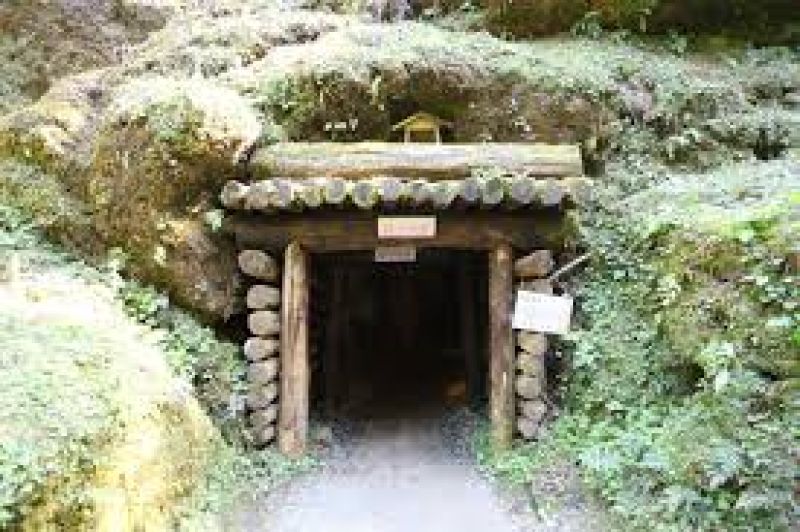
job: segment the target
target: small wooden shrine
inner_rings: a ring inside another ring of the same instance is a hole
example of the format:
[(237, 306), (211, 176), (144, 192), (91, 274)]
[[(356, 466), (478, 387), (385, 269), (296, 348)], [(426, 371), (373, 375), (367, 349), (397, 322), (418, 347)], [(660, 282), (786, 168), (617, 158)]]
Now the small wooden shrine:
[[(248, 335), (244, 350), (250, 364), (248, 406), (255, 436), (263, 445), (277, 439), (280, 450), (295, 457), (306, 450), (310, 404), (319, 395), (324, 404), (334, 409), (353, 388), (367, 386), (371, 377), (347, 385), (347, 367), (375, 363), (375, 345), (395, 374), (438, 335), (450, 359), (464, 356), (466, 388), (478, 395), (485, 382), (494, 444), (506, 447), (515, 436), (534, 438), (546, 414), (544, 357), (549, 345), (543, 334), (511, 332), (511, 315), (515, 284), (534, 291), (553, 292), (548, 276), (571, 228), (566, 213), (589, 194), (591, 182), (583, 176), (580, 151), (575, 145), (487, 144), (284, 143), (256, 152), (248, 179), (228, 182), (219, 196), (227, 212), (225, 227), (240, 248), (239, 263), (247, 283)], [(347, 359), (362, 331), (369, 331), (369, 347)], [(384, 319), (389, 325), (374, 325)], [(382, 393), (379, 385), (371, 393)]]
[(393, 131), (403, 131), (403, 139), (405, 143), (418, 142), (432, 142), (438, 144), (442, 144), (442, 129), (453, 129), (452, 122), (447, 121), (429, 113), (419, 111), (392, 127)]

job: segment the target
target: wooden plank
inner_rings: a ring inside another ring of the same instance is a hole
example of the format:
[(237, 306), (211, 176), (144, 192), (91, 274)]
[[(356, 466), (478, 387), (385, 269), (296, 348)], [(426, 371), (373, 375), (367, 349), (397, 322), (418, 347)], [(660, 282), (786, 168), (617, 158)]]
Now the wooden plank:
[(570, 233), (569, 225), (558, 212), (545, 212), (520, 214), (516, 211), (507, 213), (482, 212), (450, 213), (437, 216), (437, 230), (434, 237), (428, 238), (395, 240), (378, 238), (377, 227), (377, 216), (371, 213), (321, 213), (312, 217), (297, 214), (265, 217), (243, 213), (226, 217), (225, 230), (234, 235), (240, 247), (273, 250), (282, 250), (291, 241), (299, 241), (307, 250), (317, 252), (363, 250), (371, 250), (378, 246), (405, 245), (432, 248), (469, 248), (489, 251), (501, 244), (508, 244), (517, 249), (559, 248)]
[(298, 457), (305, 453), (308, 429), (309, 391), (308, 332), (308, 305), (309, 301), (308, 256), (305, 250), (296, 242), (292, 242), (286, 247), (283, 289), (281, 352), (281, 382), (279, 428), (278, 441), (280, 451), (289, 457)]
[(491, 426), (492, 443), (496, 449), (507, 449), (513, 440), (515, 414), (514, 407), (514, 385), (515, 369), (513, 336), (511, 326), (511, 314), (513, 298), (513, 280), (512, 271), (513, 255), (509, 245), (501, 245), (489, 253), (489, 308), (490, 330), (490, 377), (491, 387), (490, 396)]
[(580, 148), (576, 145), (554, 145), (521, 143), (509, 144), (498, 143), (484, 144), (449, 144), (345, 143), (279, 143), (256, 152), (251, 160), (251, 167), (257, 177), (276, 176), (294, 178), (329, 176), (362, 179), (383, 175), (424, 178), (434, 180), (463, 178), (480, 169), (499, 168), (509, 172), (519, 172), (531, 176), (561, 177), (583, 175)]

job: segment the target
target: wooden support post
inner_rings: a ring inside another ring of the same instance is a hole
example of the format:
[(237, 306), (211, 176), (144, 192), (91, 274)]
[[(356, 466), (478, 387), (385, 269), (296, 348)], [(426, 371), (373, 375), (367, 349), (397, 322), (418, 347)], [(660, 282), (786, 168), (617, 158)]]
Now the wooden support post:
[(501, 245), (489, 253), (489, 300), (491, 360), (490, 364), (491, 396), (490, 403), (492, 430), (492, 443), (496, 449), (507, 449), (512, 442), (515, 413), (514, 408), (514, 379), (515, 375), (514, 358), (514, 347), (510, 314), (512, 309), (513, 289), (512, 269), (513, 258), (510, 246)]
[(286, 249), (283, 285), (282, 325), (281, 330), (281, 372), (280, 409), (278, 442), (280, 451), (288, 456), (298, 457), (304, 454), (307, 440), (309, 400), (308, 323), (309, 288), (308, 283), (308, 255), (297, 242), (291, 242)]

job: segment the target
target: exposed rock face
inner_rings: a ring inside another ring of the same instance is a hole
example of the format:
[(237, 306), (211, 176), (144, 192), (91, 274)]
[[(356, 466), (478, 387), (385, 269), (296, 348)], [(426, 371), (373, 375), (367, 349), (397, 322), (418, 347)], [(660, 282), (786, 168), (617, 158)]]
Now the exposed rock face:
[[(166, 21), (166, 10), (156, 8), (154, 3), (143, 0), (125, 0), (114, 2), (103, 0), (11, 0), (0, 3), (0, 76), (11, 74), (4, 81), (19, 91), (19, 98), (36, 98), (42, 95), (56, 79), (62, 76), (117, 63), (129, 47), (143, 40), (149, 32), (161, 27)], [(15, 103), (0, 97), (0, 113)]]
[(127, 253), (129, 273), (168, 289), (177, 301), (210, 317), (221, 318), (232, 314), (238, 278), (232, 244), (213, 231), (206, 220), (215, 207), (221, 185), (236, 175), (242, 151), (251, 146), (261, 134), (261, 121), (248, 102), (230, 90), (211, 83), (151, 77), (119, 85), (118, 72), (98, 71), (66, 79), (34, 106), (6, 117), (0, 143), (5, 152), (43, 166), (63, 180), (73, 201), (79, 201), (90, 218), (90, 225), (81, 227), (82, 237), (72, 235), (71, 242), (92, 255), (117, 246)]
[(230, 243), (215, 234), (201, 219), (214, 208), (217, 192), (235, 172), (238, 152), (255, 142), (261, 131), (258, 119), (247, 103), (230, 91), (200, 82), (189, 85), (176, 80), (153, 78), (119, 88), (100, 131), (86, 181), (85, 200), (94, 210), (95, 227), (109, 245), (122, 247), (132, 255), (132, 271), (168, 287), (179, 301), (215, 316), (228, 316), (232, 311), (232, 300), (237, 278), (235, 256)]
[(607, 27), (662, 32), (672, 29), (687, 31), (739, 31), (762, 41), (782, 38), (780, 34), (759, 34), (755, 32), (769, 28), (779, 28), (785, 23), (799, 18), (796, 3), (792, 0), (769, 0), (765, 1), (739, 0), (596, 0), (488, 0), (489, 25), (494, 31), (519, 36), (532, 36), (551, 35), (569, 30), (588, 13), (595, 13), (598, 21)]
[(507, 0), (488, 0), (487, 5), (489, 12), (489, 27), (495, 31), (509, 33), (519, 36), (550, 35), (568, 30), (574, 24), (588, 11), (588, 2), (584, 0), (525, 0), (511, 2)]
[(392, 125), (421, 108), (453, 122), (451, 140), (466, 142), (530, 140), (545, 142), (574, 142), (592, 135), (601, 111), (584, 96), (560, 94), (534, 83), (536, 58), (518, 54), (519, 50), (505, 43), (486, 37), (464, 39), (464, 34), (450, 33), (413, 22), (393, 25), (362, 24), (322, 35), (319, 39), (296, 46), (277, 49), (263, 59), (222, 77), (244, 93), (252, 94), (260, 105), (270, 110), (283, 126), (287, 137), (294, 140), (374, 140), (390, 138)]

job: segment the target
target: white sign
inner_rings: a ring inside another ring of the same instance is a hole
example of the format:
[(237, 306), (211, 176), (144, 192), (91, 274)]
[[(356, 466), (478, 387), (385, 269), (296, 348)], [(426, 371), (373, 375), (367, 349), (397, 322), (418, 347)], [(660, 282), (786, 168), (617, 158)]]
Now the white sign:
[(378, 237), (384, 239), (399, 239), (432, 238), (436, 236), (436, 217), (430, 217), (396, 216), (398, 217), (382, 217), (378, 218)]
[(384, 246), (375, 248), (374, 261), (379, 263), (402, 262), (416, 262), (416, 248), (412, 246)]
[(569, 332), (573, 305), (573, 298), (566, 296), (553, 296), (529, 291), (519, 290), (517, 294), (512, 323), (512, 328), (542, 333), (559, 334), (565, 334)]

